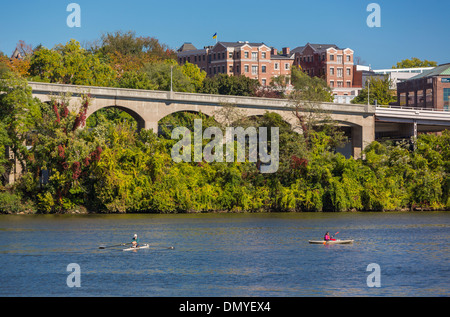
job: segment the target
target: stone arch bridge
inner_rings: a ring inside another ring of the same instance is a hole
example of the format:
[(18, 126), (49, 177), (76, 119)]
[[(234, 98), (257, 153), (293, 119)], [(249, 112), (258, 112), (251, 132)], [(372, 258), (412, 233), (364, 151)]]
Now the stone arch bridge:
[[(211, 116), (225, 104), (231, 104), (244, 111), (249, 116), (257, 116), (262, 115), (267, 111), (279, 114), (284, 120), (292, 125), (297, 125), (298, 121), (292, 110), (293, 105), (287, 99), (258, 98), (252, 97), (231, 96), (143, 90), (69, 85), (29, 82), (32, 89), (33, 96), (44, 102), (50, 101), (51, 96), (58, 96), (68, 93), (72, 95), (71, 104), (79, 104), (79, 100), (83, 94), (89, 93), (93, 99), (87, 113), (88, 117), (102, 108), (116, 107), (130, 114), (137, 122), (139, 128), (151, 129), (158, 133), (158, 121), (173, 113), (184, 111), (199, 112)], [(329, 103), (321, 103), (317, 106), (330, 114), (333, 120), (337, 121), (339, 125), (348, 127), (351, 132), (350, 137), (351, 154), (355, 158), (359, 158), (363, 149), (375, 139), (375, 106), (361, 105), (352, 105)]]

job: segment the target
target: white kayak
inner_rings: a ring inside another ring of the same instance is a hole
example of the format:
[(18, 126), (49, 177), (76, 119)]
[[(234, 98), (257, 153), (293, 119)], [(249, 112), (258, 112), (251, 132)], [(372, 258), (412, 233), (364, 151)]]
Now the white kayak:
[(149, 247), (149, 245), (148, 244), (144, 244), (144, 245), (136, 247), (132, 247), (125, 249), (122, 250), (124, 251), (132, 251), (142, 249), (148, 249)]
[(321, 240), (309, 240), (309, 243), (312, 244), (328, 244), (326, 245), (333, 244), (351, 244), (355, 241), (353, 240), (327, 240), (329, 241)]

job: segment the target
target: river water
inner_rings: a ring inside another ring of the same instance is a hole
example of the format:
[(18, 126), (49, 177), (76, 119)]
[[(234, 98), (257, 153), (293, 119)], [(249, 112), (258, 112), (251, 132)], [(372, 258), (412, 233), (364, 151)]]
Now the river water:
[[(296, 213), (240, 214), (146, 215), (73, 215), (0, 216), (0, 296), (54, 297), (105, 296), (182, 297), (232, 297), (375, 296), (434, 297), (450, 295), (450, 212), (433, 212), (429, 213)], [(134, 233), (138, 234), (141, 242), (151, 243), (152, 248), (131, 252), (122, 252), (123, 247), (99, 249), (101, 245), (112, 245), (130, 241)], [(335, 238), (356, 240), (353, 245), (311, 245), (307, 240), (322, 239), (326, 231), (339, 234)], [(74, 263), (79, 266), (79, 275), (74, 276), (78, 271), (68, 270), (68, 265)], [(79, 281), (79, 287), (68, 287), (67, 280)], [(379, 265), (377, 270), (367, 270), (370, 264)]]

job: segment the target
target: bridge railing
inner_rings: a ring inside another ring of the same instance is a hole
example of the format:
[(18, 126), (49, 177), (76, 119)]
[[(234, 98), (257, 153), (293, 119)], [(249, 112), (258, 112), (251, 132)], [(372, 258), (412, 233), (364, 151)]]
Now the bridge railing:
[(439, 112), (443, 112), (445, 113), (450, 112), (450, 109), (443, 109), (443, 110), (431, 108), (427, 108), (411, 107), (400, 106), (392, 105), (381, 105), (383, 106), (378, 106), (375, 108), (380, 109), (391, 109), (410, 110), (426, 111)]

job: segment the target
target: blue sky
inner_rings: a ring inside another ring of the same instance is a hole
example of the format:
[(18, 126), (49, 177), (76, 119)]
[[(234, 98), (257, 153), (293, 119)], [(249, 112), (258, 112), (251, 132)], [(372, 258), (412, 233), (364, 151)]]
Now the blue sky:
[[(100, 38), (101, 33), (134, 30), (138, 35), (155, 37), (175, 50), (185, 42), (191, 42), (199, 48), (216, 43), (211, 37), (216, 31), (221, 41), (242, 41), (261, 42), (277, 48), (302, 46), (308, 42), (312, 43), (335, 44), (341, 47), (349, 47), (368, 64), (375, 68), (391, 68), (396, 62), (406, 58), (416, 57), (436, 61), (440, 64), (450, 62), (450, 38), (449, 34), (450, 0), (319, 0), (272, 1), (202, 0), (191, 1), (175, 0), (170, 1), (138, 0), (131, 1), (103, 0), (23, 0), (19, 6), (16, 2), (2, 0), (0, 26), (0, 51), (10, 55), (20, 39), (33, 46), (40, 44), (50, 48), (58, 44), (67, 42), (73, 38), (82, 43)], [(71, 1), (81, 5), (81, 28), (69, 28), (65, 22), (69, 14), (65, 9)], [(369, 28), (365, 22), (368, 16), (367, 7), (373, 1), (381, 6), (381, 28)]]

